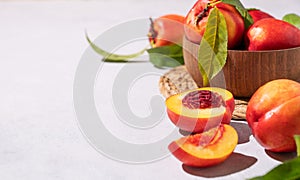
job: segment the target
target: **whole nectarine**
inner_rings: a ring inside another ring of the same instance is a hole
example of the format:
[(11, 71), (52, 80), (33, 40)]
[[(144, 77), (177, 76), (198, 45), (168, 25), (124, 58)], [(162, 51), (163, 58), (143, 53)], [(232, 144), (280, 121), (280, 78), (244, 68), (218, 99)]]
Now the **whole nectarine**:
[(248, 50), (252, 51), (259, 50), (274, 50), (291, 48), (300, 46), (300, 29), (299, 29), (295, 26), (287, 22), (280, 20), (272, 18), (266, 18), (258, 21), (253, 24), (248, 30), (246, 36), (246, 43), (248, 47)]
[(211, 0), (198, 0), (194, 5), (187, 15), (185, 19), (185, 34), (188, 40), (199, 44), (205, 31), (208, 17), (213, 7), (217, 7), (223, 15), (226, 21), (228, 33), (228, 49), (232, 49), (240, 45), (243, 38), (244, 28), (244, 23), (243, 19), (237, 10), (232, 6), (226, 3), (213, 1), (211, 4)]
[(296, 151), (296, 146), (293, 137), (296, 134), (300, 134), (300, 84), (294, 81), (285, 79), (280, 79), (271, 81), (262, 86), (254, 93), (249, 102), (246, 113), (246, 118), (249, 125), (255, 138), (265, 149), (276, 152), (281, 152)]
[(257, 9), (252, 9), (248, 10), (248, 12), (252, 18), (253, 19), (253, 23), (257, 22), (259, 20), (266, 18), (274, 18), (274, 17), (267, 13), (261, 10)]
[(159, 17), (153, 20), (150, 18), (151, 23), (148, 35), (148, 37), (151, 47), (157, 47), (169, 45), (174, 44), (182, 44), (182, 40), (184, 35), (184, 21), (185, 17), (180, 15), (174, 14), (168, 14)]

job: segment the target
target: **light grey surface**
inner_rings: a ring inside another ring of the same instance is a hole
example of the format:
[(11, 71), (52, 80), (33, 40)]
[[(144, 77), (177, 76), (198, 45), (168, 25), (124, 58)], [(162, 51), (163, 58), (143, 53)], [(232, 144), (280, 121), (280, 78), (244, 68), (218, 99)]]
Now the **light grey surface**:
[[(24, 2), (0, 2), (0, 20), (1, 24), (0, 33), (0, 80), (2, 84), (0, 90), (0, 179), (31, 179), (104, 179), (201, 179), (201, 177), (193, 176), (183, 171), (180, 163), (171, 156), (161, 160), (145, 164), (127, 164), (112, 160), (104, 156), (94, 149), (87, 141), (78, 126), (73, 106), (73, 81), (77, 66), (88, 45), (84, 37), (84, 30), (87, 29), (93, 39), (109, 28), (119, 23), (138, 18), (156, 17), (168, 13), (186, 14), (195, 1), (176, 1), (170, 0), (158, 1), (111, 0), (113, 1), (68, 1), (38, 2), (34, 1)], [(111, 99), (109, 93), (113, 80), (123, 65), (119, 64), (106, 64), (102, 72), (106, 87), (102, 90), (100, 83), (95, 84), (95, 100), (98, 108), (106, 108), (103, 115), (107, 127), (110, 131), (123, 140), (139, 143), (158, 140), (168, 134), (174, 127), (166, 118), (158, 128), (150, 131), (139, 131), (120, 124), (109, 103)], [(279, 162), (268, 157), (260, 146), (251, 138), (251, 142), (237, 146), (236, 152), (255, 157), (259, 160), (248, 169), (216, 179), (242, 179), (263, 174)], [(146, 81), (139, 81), (132, 91), (134, 95), (128, 100), (131, 102), (133, 111), (142, 116), (149, 114), (148, 103), (149, 99), (144, 94), (154, 95), (159, 93), (157, 88), (158, 76), (147, 77)], [(255, 0), (249, 1), (243, 0), (246, 6), (264, 9), (279, 18), (289, 12), (296, 12), (300, 14), (299, 0), (284, 1), (280, 0)], [(139, 48), (135, 45), (136, 49), (129, 49), (133, 52)]]

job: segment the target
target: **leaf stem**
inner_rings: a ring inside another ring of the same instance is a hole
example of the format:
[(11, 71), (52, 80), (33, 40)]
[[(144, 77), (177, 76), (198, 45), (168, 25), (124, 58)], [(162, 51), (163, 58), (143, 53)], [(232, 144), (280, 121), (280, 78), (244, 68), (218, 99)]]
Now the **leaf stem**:
[(111, 53), (104, 50), (99, 47), (93, 43), (90, 39), (87, 34), (87, 32), (85, 32), (85, 35), (88, 42), (94, 51), (100, 55), (103, 56), (104, 60), (107, 60), (113, 62), (126, 62), (131, 59), (132, 59), (141, 55), (148, 49), (146, 48), (145, 48), (135, 53), (131, 54), (124, 55), (116, 54)]
[(209, 80), (206, 74), (205, 76), (204, 74), (203, 79), (203, 87), (208, 87), (209, 85)]
[(209, 2), (209, 6), (212, 7), (214, 7), (218, 4), (222, 2), (219, 0), (213, 0)]

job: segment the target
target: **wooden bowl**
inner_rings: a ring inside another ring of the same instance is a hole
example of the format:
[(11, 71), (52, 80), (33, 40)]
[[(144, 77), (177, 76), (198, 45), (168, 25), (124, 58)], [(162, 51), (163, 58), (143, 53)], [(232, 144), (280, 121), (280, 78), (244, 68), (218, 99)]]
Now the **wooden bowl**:
[[(244, 97), (248, 98), (261, 86), (267, 82), (276, 79), (286, 78), (300, 82), (300, 47), (294, 48), (281, 50), (259, 51), (232, 50), (228, 50), (228, 55), (226, 63), (222, 71), (213, 78), (210, 82), (210, 86), (222, 87), (232, 92), (235, 97)], [(183, 52), (186, 69), (200, 88), (202, 85), (202, 78), (199, 71), (197, 58), (198, 56), (198, 45), (186, 39), (183, 40)]]

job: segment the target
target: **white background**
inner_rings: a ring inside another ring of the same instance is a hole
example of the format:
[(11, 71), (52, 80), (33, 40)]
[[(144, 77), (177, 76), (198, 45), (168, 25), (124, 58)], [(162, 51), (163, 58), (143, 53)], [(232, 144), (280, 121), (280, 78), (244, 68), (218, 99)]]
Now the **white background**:
[[(191, 175), (183, 171), (181, 163), (171, 156), (152, 163), (138, 165), (121, 163), (107, 158), (94, 149), (87, 141), (78, 127), (73, 106), (72, 91), (75, 72), (82, 55), (88, 46), (84, 36), (84, 30), (87, 29), (92, 39), (96, 37), (106, 30), (122, 22), (139, 18), (155, 17), (169, 13), (186, 14), (195, 1), (181, 0), (148, 1), (144, 0), (77, 1), (12, 1), (0, 1), (0, 79), (1, 84), (0, 93), (0, 179), (64, 179), (104, 179), (195, 179), (203, 178)], [(216, 179), (243, 179), (263, 174), (280, 162), (267, 156), (262, 148), (251, 137), (251, 142), (239, 146), (235, 151), (256, 157), (258, 161), (248, 169)], [(258, 8), (268, 12), (277, 18), (281, 18), (284, 14), (292, 12), (300, 14), (300, 0), (243, 0), (244, 6)], [(133, 106), (133, 111), (140, 115), (148, 114), (148, 109), (142, 108), (148, 105), (147, 99), (141, 98), (143, 94), (153, 95), (158, 93), (157, 84), (159, 76), (153, 76), (143, 81), (139, 81), (132, 91), (140, 98), (133, 97), (129, 100)], [(112, 131), (125, 140), (132, 141), (145, 141), (148, 137), (147, 132), (142, 133), (145, 137), (135, 139), (134, 131), (128, 130), (123, 127), (113, 127), (109, 122), (109, 117), (115, 118), (114, 114), (108, 114), (105, 120)], [(115, 71), (123, 65), (117, 64), (109, 64), (104, 67), (106, 82), (112, 82)], [(173, 126), (167, 120), (164, 126), (156, 131), (165, 135)], [(109, 92), (104, 91), (94, 96), (100, 98)], [(102, 101), (98, 99), (97, 102), (100, 108)], [(138, 48), (130, 50), (134, 53)], [(156, 140), (159, 136), (150, 140)]]

